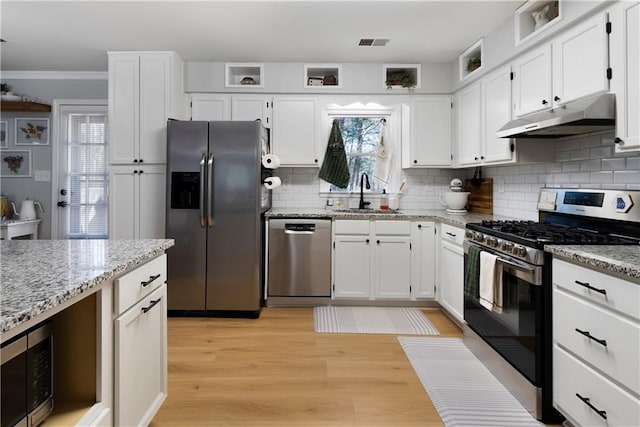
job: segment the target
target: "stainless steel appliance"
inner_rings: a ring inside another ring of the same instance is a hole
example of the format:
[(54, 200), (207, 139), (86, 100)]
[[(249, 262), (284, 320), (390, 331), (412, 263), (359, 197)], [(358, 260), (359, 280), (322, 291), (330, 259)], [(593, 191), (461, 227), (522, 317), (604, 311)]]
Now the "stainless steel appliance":
[[(551, 255), (543, 250), (545, 245), (582, 244), (640, 245), (640, 191), (588, 189), (561, 189), (545, 188), (540, 191), (538, 205), (540, 221), (488, 221), (467, 224), (464, 243), (465, 263), (464, 331), (466, 344), (507, 387), (535, 417), (547, 423), (558, 421), (561, 417), (552, 406), (552, 288)], [(490, 308), (482, 304), (477, 290), (479, 285), (478, 258), (483, 253), (494, 254), (499, 273), (494, 276), (502, 297), (501, 301)]]
[(169, 120), (167, 128), (167, 194), (166, 237), (175, 239), (175, 245), (168, 257), (168, 307), (170, 315), (189, 315), (194, 314), (247, 316), (258, 317), (263, 304), (264, 238), (264, 212), (270, 208), (270, 195), (262, 184), (265, 176), (270, 175), (270, 170), (262, 170), (261, 159), (269, 150), (268, 134), (260, 122), (186, 121)]
[(1, 406), (0, 415), (2, 427), (13, 426), (20, 426), (29, 427), (36, 426), (43, 422), (53, 409), (52, 353), (53, 345), (53, 337), (50, 325), (46, 323), (4, 344), (0, 350), (1, 374), (0, 378), (1, 386)]
[(331, 297), (331, 219), (269, 219), (268, 266), (268, 297)]

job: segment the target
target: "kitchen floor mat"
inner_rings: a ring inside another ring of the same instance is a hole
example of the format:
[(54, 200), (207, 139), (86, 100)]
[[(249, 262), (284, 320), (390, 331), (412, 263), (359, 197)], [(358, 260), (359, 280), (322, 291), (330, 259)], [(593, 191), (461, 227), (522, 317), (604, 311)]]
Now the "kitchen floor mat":
[(542, 426), (519, 402), (484, 366), (471, 352), (459, 338), (439, 338), (397, 337), (411, 364), (446, 426), (507, 426), (511, 427), (522, 426)]
[(378, 307), (345, 307), (323, 306), (314, 308), (314, 331), (322, 333), (359, 333), (384, 334), (439, 335), (439, 332), (422, 311), (416, 308)]

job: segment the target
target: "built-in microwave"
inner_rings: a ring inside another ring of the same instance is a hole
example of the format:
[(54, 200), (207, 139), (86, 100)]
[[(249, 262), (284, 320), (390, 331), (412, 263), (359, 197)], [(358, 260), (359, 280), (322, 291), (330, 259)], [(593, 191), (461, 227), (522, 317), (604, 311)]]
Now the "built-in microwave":
[(0, 346), (0, 360), (1, 364), (0, 389), (1, 398), (0, 411), (1, 427), (7, 427), (11, 426), (30, 427), (37, 426), (43, 422), (53, 409), (53, 368), (52, 364), (53, 342), (52, 329), (50, 323), (44, 323)]

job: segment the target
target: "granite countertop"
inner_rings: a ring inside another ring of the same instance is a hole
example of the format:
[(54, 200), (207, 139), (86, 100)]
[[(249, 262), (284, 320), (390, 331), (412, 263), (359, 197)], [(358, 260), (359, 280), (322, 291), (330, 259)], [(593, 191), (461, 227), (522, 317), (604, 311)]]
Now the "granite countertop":
[(370, 213), (348, 212), (318, 208), (274, 208), (265, 213), (266, 218), (320, 218), (343, 219), (405, 220), (422, 220), (437, 221), (460, 227), (465, 227), (467, 223), (495, 219), (514, 219), (512, 218), (503, 217), (487, 214), (482, 214), (469, 212), (464, 214), (453, 214), (449, 213), (444, 210), (405, 210), (401, 209), (393, 213), (376, 213), (375, 211)]
[(588, 267), (593, 267), (634, 281), (640, 283), (640, 246), (632, 245), (546, 245), (544, 250), (551, 253), (556, 257), (568, 259)]
[(84, 293), (88, 295), (97, 290), (101, 284), (147, 261), (160, 255), (167, 249), (174, 245), (174, 241), (165, 239), (150, 239), (148, 240), (18, 240), (0, 241), (0, 254), (1, 258), (0, 273), (1, 277), (0, 294), (0, 333), (3, 334), (20, 325), (47, 312), (55, 307)]
[(16, 219), (4, 219), (0, 220), (0, 226), (12, 225), (17, 224), (24, 224), (36, 222), (40, 222), (43, 220), (39, 219), (24, 220)]

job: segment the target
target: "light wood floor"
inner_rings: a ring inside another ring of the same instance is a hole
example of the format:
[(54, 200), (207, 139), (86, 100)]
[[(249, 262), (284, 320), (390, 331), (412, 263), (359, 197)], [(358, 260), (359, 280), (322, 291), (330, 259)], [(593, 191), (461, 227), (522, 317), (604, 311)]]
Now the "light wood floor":
[[(169, 396), (152, 422), (151, 427), (180, 426), (442, 426), (441, 420), (394, 335), (354, 334), (319, 334), (314, 332), (312, 308), (265, 308), (259, 319), (189, 318), (170, 318), (168, 324)], [(461, 330), (439, 311), (426, 309), (425, 313), (440, 331), (439, 337), (462, 337)]]

